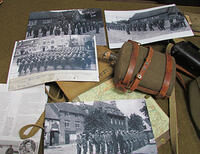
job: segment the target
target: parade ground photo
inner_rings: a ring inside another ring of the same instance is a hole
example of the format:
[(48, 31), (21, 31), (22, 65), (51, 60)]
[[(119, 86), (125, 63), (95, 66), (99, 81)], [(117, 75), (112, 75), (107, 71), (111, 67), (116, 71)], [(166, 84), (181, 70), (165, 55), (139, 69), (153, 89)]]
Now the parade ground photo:
[(57, 80), (58, 81), (99, 81), (98, 72), (98, 68), (96, 48), (95, 36), (83, 35), (64, 35), (62, 36), (53, 36), (31, 39), (19, 41), (16, 42), (13, 52), (9, 74), (8, 80), (9, 84), (9, 89), (12, 90), (19, 89), (36, 85)]
[(83, 9), (61, 10), (44, 11), (40, 12), (32, 12), (29, 17), (28, 25), (26, 35), (26, 39), (42, 37), (56, 35), (54, 36), (65, 35), (95, 35), (96, 39), (97, 45), (106, 45), (106, 41), (104, 25), (101, 9), (97, 8), (92, 8), (88, 9)]
[(187, 21), (182, 13), (178, 9), (173, 3), (172, 5), (168, 5), (152, 8), (141, 10), (133, 10), (119, 11), (105, 10), (106, 30), (107, 30), (109, 46), (111, 49), (116, 48), (121, 48), (122, 44), (126, 41), (131, 40), (135, 41), (141, 44), (145, 44), (159, 41), (190, 36), (194, 35)]
[(126, 100), (104, 101), (81, 102), (51, 103), (47, 103), (45, 109), (45, 119), (44, 148), (44, 154), (67, 154), (65, 153), (74, 154), (123, 154), (146, 153), (157, 154), (157, 148), (152, 128), (147, 109), (145, 99), (136, 99), (134, 100)]

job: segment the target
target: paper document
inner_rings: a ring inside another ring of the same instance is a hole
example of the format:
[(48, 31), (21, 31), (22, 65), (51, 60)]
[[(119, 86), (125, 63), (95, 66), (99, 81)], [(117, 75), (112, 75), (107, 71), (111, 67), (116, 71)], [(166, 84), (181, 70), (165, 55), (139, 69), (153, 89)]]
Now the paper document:
[[(5, 84), (0, 84), (0, 115), (1, 113), (0, 120), (0, 153), (2, 154), (11, 152), (16, 153), (29, 153), (33, 154), (38, 153), (39, 146), (41, 134), (42, 131), (40, 129), (33, 137), (28, 139), (22, 140), (19, 135), (19, 130), (24, 126), (29, 124), (33, 124), (37, 121), (41, 114), (44, 110), (45, 106), (45, 104), (47, 101), (47, 97), (45, 93), (44, 85), (42, 85), (35, 87), (22, 90), (14, 91), (8, 91), (7, 89), (7, 85)], [(24, 132), (27, 133), (29, 132)]]

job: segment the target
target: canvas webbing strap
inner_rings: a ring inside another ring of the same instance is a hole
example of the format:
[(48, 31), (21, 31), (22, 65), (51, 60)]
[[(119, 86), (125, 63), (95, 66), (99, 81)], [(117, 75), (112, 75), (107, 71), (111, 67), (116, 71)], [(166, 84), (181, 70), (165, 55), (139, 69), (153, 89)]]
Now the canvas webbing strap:
[[(45, 117), (45, 113), (44, 111), (36, 122), (37, 123), (33, 124), (26, 125), (20, 129), (19, 134), (19, 135), (21, 139), (26, 139), (31, 137), (35, 135), (39, 130), (40, 129), (44, 129), (43, 125), (44, 123)], [(58, 92), (58, 93), (55, 97), (51, 95), (47, 89), (45, 87), (45, 91), (49, 98), (53, 100), (51, 101), (58, 102), (65, 102), (65, 98), (61, 97), (63, 98), (59, 98), (59, 96), (58, 96), (60, 92)], [(28, 131), (28, 129), (32, 129), (27, 133), (26, 135), (26, 131)]]
[(178, 148), (178, 133), (177, 118), (176, 102), (175, 95), (175, 86), (172, 91), (172, 93), (169, 99), (169, 103), (170, 119), (170, 124), (169, 122), (170, 126), (169, 125), (170, 129), (170, 136), (171, 140), (170, 138), (172, 149), (174, 154), (178, 154), (179, 153)]
[[(179, 153), (178, 148), (178, 134), (177, 117), (176, 103), (175, 94), (175, 86), (172, 91), (172, 93), (170, 97), (169, 98), (169, 107), (170, 117), (170, 121), (169, 125), (170, 123), (169, 129), (170, 127), (170, 140), (172, 148), (174, 154), (178, 154)], [(171, 52), (171, 50), (174, 44), (170, 43), (169, 43), (166, 49), (166, 54), (170, 54)], [(177, 43), (185, 40), (181, 39), (174, 39), (174, 42)], [(179, 75), (178, 73), (177, 78)]]
[[(25, 126), (20, 129), (19, 134), (20, 138), (22, 139), (26, 139), (31, 137), (35, 135), (39, 130), (40, 129), (44, 129), (43, 126), (44, 121), (45, 117), (45, 112), (43, 112), (35, 124), (30, 124)], [(29, 129), (31, 128), (31, 129), (26, 135), (26, 131)]]

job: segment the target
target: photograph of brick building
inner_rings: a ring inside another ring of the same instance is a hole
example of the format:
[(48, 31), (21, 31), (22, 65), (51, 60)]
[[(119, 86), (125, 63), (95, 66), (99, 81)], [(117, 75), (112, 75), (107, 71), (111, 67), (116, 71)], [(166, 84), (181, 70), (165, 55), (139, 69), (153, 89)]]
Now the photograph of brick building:
[[(44, 147), (45, 145), (44, 154), (50, 154), (56, 151), (56, 153), (60, 154), (68, 152), (72, 154), (74, 153), (85, 154), (90, 153), (95, 154), (101, 152), (102, 154), (131, 152), (145, 146), (150, 143), (153, 138), (153, 133), (149, 122), (144, 121), (150, 120), (144, 115), (137, 114), (140, 109), (144, 107), (145, 102), (140, 101), (140, 105), (136, 107), (138, 111), (134, 111), (135, 109), (128, 111), (126, 104), (126, 101), (119, 102), (117, 101), (96, 101), (92, 102), (87, 102), (65, 103), (50, 103), (46, 105), (45, 112), (45, 126)], [(155, 153), (157, 152), (155, 143), (149, 147)], [(139, 127), (131, 126), (135, 119), (135, 125), (137, 122)], [(122, 106), (122, 102), (124, 102), (125, 108)], [(127, 110), (127, 112), (123, 111)], [(126, 148), (123, 146), (127, 146)]]

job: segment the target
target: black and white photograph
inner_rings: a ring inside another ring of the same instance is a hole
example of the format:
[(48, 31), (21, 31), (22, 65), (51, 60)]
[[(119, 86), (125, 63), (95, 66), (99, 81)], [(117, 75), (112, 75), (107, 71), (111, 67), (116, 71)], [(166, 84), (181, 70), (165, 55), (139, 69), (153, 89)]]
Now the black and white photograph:
[(67, 154), (65, 153), (74, 154), (131, 154), (146, 153), (157, 154), (157, 148), (148, 113), (145, 100), (143, 99), (136, 99), (134, 100), (126, 100), (104, 101), (81, 102), (77, 102), (55, 103), (47, 103), (45, 109), (45, 121), (44, 128), (45, 126), (44, 141), (44, 154)]
[(119, 48), (128, 40), (132, 40), (137, 42), (141, 44), (145, 44), (159, 41), (190, 36), (194, 35), (191, 29), (184, 16), (173, 3), (172, 5), (168, 5), (152, 8), (141, 10), (114, 11), (109, 10), (105, 10), (106, 30), (107, 30), (109, 46), (111, 49), (115, 48)]
[(9, 89), (18, 89), (27, 87), (52, 81), (99, 81), (98, 72), (98, 68), (96, 48), (95, 36), (85, 35), (65, 35), (61, 36), (52, 36), (32, 39), (17, 41), (14, 48), (13, 55), (10, 68), (9, 77)]
[(95, 35), (96, 39), (97, 45), (106, 45), (106, 41), (104, 25), (103, 20), (102, 13), (101, 9), (97, 8), (92, 8), (88, 9), (83, 9), (61, 10), (44, 11), (40, 12), (32, 12), (29, 17), (28, 25), (26, 35), (26, 39), (42, 37), (56, 35), (54, 36), (65, 35)]

